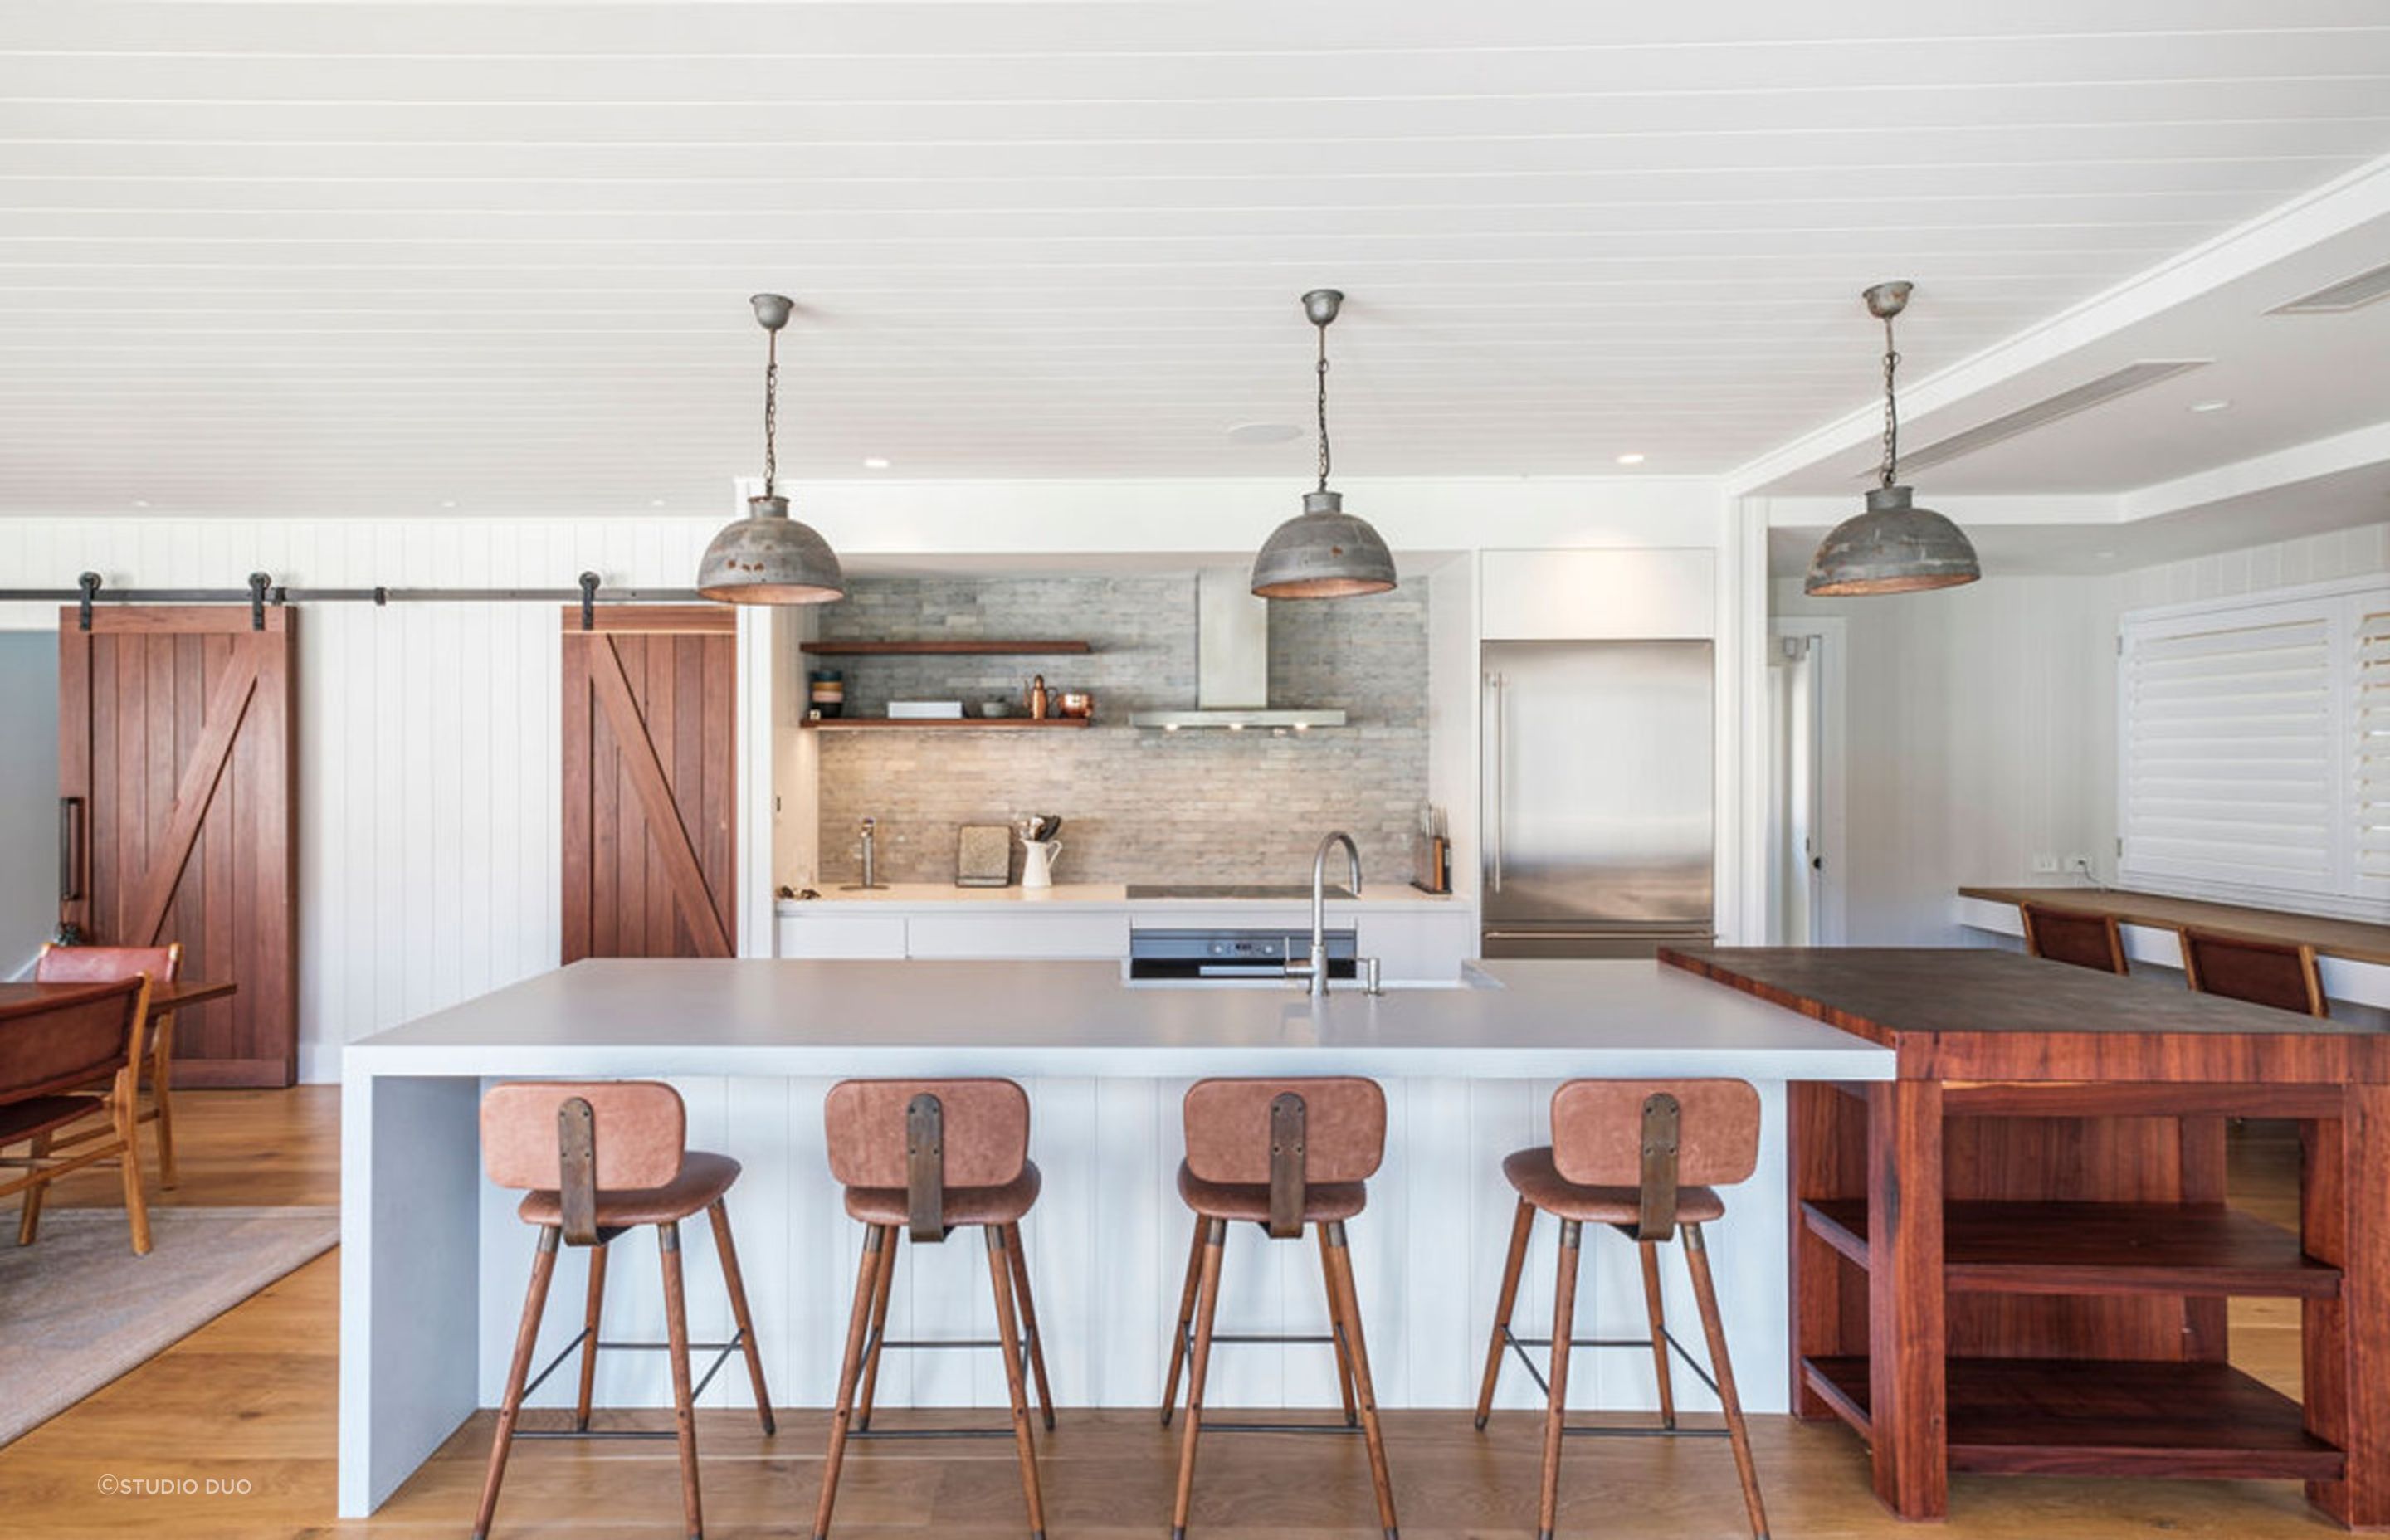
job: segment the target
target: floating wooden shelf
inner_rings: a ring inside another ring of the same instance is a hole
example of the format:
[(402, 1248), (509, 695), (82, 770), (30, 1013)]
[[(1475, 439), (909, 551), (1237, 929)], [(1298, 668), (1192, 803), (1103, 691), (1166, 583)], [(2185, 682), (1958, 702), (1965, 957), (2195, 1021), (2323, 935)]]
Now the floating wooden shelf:
[(934, 729), (959, 730), (1083, 729), (1093, 725), (1088, 718), (939, 718), (906, 719), (842, 717), (831, 719), (803, 719), (801, 724), (803, 728), (829, 730), (865, 729)]
[[(2306, 1431), (2300, 1405), (2225, 1364), (2197, 1363), (1953, 1358), (1947, 1361), (1948, 1469), (1992, 1473), (2337, 1481), (2346, 1469), (2344, 1452)], [(1854, 1356), (1801, 1359), (1803, 1381), (1865, 1437), (1871, 1438), (1870, 1360)]]
[(907, 641), (839, 640), (806, 641), (801, 644), (802, 652), (819, 656), (976, 655), (1083, 654), (1093, 652), (1091, 644), (1084, 640), (1058, 639), (944, 639)]
[[(1944, 1204), (1945, 1289), (1975, 1292), (2063, 1294), (2134, 1294), (2332, 1298), (2340, 1292), (2340, 1270), (2306, 1256), (2295, 1234), (2220, 1204), (1961, 1200)], [(1810, 1200), (1802, 1205), (1806, 1227), (1862, 1268), (1868, 1264), (1868, 1205), (1858, 1200)]]

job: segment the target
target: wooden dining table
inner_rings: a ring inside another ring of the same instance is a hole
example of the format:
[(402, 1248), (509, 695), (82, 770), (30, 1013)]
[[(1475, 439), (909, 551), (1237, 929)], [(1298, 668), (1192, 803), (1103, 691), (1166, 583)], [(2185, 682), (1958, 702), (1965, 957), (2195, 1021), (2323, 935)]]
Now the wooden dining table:
[[(161, 1017), (214, 1000), (228, 997), (237, 993), (237, 985), (229, 981), (184, 980), (151, 983), (148, 1004), (148, 1018), (152, 1023)], [(66, 996), (91, 988), (90, 982), (12, 982), (0, 983), (0, 1007)]]

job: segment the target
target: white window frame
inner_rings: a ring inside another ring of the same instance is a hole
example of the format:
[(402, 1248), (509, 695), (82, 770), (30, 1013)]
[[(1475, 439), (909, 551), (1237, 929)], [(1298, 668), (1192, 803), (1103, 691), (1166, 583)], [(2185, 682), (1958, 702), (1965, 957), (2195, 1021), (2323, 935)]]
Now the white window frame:
[[(2119, 885), (2137, 891), (2343, 918), (2390, 921), (2390, 896), (2381, 896), (2382, 884), (2359, 876), (2357, 783), (2357, 639), (2362, 617), (2369, 608), (2390, 608), (2390, 574), (2377, 574), (2136, 610), (2120, 615), (2116, 647), (2116, 769), (2117, 869)], [(2332, 607), (2331, 731), (2339, 747), (2331, 768), (2334, 782), (2330, 892), (2149, 872), (2135, 866), (2129, 809), (2133, 741), (2130, 640), (2137, 631), (2164, 629), (2177, 622), (2228, 619), (2237, 613), (2301, 603)]]

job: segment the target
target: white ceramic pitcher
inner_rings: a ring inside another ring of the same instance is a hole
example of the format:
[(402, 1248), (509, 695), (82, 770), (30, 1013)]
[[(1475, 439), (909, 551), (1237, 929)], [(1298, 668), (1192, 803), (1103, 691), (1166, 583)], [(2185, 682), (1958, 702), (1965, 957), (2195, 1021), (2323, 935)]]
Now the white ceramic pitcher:
[(1022, 884), (1024, 889), (1046, 889), (1053, 886), (1053, 865), (1060, 855), (1062, 848), (1060, 841), (1034, 841), (1024, 839), (1022, 842), (1024, 853)]

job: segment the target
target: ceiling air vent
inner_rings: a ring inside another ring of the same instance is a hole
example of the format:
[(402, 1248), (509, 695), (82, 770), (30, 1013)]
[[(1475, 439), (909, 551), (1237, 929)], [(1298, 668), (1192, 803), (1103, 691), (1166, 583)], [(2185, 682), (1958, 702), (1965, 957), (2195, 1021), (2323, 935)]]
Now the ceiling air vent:
[(2386, 263), (2273, 308), (2268, 314), (2284, 314), (2341, 313), (2356, 310), (2390, 295), (2390, 263)]
[(1903, 451), (1899, 464), (1904, 472), (1947, 462), (2205, 366), (2208, 359), (2139, 361), (1914, 451)]

